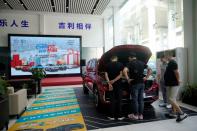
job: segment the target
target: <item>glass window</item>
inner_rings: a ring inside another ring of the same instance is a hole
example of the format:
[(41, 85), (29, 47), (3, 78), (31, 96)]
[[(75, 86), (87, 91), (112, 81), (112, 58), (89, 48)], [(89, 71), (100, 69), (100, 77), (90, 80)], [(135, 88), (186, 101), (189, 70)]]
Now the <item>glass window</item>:
[(158, 51), (175, 48), (178, 47), (182, 47), (184, 46), (183, 41), (184, 43), (183, 36), (184, 32), (183, 31), (183, 0), (148, 0), (138, 0), (134, 1), (132, 0), (128, 0), (128, 2), (123, 6), (119, 12), (120, 16), (120, 35), (121, 43), (127, 43), (144, 45), (149, 47), (153, 53), (154, 54)]
[(121, 24), (119, 26), (121, 27), (120, 32), (120, 37), (121, 43), (137, 44), (146, 46), (150, 48), (153, 54), (150, 60), (152, 66), (155, 61), (156, 64), (156, 52), (164, 50), (172, 49), (178, 47), (184, 47), (184, 43), (183, 18), (183, 0), (129, 0), (128, 1), (120, 10), (119, 13), (119, 19)]
[(114, 43), (114, 34), (113, 21), (113, 17), (112, 16), (108, 19), (107, 24), (107, 28), (108, 26), (107, 33), (108, 31), (107, 35), (108, 33), (108, 39), (107, 37), (108, 40), (105, 44), (105, 52), (112, 48)]

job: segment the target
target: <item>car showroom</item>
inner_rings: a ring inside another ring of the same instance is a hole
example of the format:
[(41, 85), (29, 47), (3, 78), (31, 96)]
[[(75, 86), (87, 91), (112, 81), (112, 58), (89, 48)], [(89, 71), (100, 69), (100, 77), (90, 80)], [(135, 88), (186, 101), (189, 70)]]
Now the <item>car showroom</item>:
[(196, 80), (197, 76), (197, 52), (197, 13), (197, 0), (0, 0), (0, 131), (70, 131), (75, 130), (84, 131), (88, 130), (109, 131), (140, 131), (144, 130), (151, 131), (196, 131), (197, 127), (196, 123), (197, 119), (197, 84)]

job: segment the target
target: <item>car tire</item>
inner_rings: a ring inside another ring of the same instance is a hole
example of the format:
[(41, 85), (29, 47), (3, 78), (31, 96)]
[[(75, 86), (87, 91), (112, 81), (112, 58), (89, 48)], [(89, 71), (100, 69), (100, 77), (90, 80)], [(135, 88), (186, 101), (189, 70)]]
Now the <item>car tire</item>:
[(96, 109), (99, 111), (101, 110), (101, 102), (99, 98), (99, 93), (97, 88), (95, 88), (94, 91), (94, 101)]
[(89, 91), (85, 85), (84, 83), (83, 85), (83, 93), (86, 95), (90, 94), (89, 93)]

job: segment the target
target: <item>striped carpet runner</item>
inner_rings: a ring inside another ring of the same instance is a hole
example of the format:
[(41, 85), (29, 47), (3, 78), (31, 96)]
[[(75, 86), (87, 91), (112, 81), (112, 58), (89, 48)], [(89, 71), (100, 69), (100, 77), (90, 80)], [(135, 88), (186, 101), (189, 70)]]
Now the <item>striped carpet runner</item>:
[(80, 110), (74, 90), (75, 89), (69, 88), (50, 88), (48, 89), (44, 89), (43, 93), (35, 100), (31, 107), (26, 110), (25, 112), (16, 122), (10, 129), (9, 127), (9, 131), (72, 131), (70, 130), (86, 131), (86, 129), (84, 121), (81, 113)]

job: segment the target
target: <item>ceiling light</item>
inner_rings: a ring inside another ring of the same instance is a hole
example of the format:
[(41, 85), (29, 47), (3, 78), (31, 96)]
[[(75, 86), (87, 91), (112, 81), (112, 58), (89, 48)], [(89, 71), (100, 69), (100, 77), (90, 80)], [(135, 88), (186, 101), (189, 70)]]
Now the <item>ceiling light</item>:
[(4, 4), (7, 5), (6, 1)]

